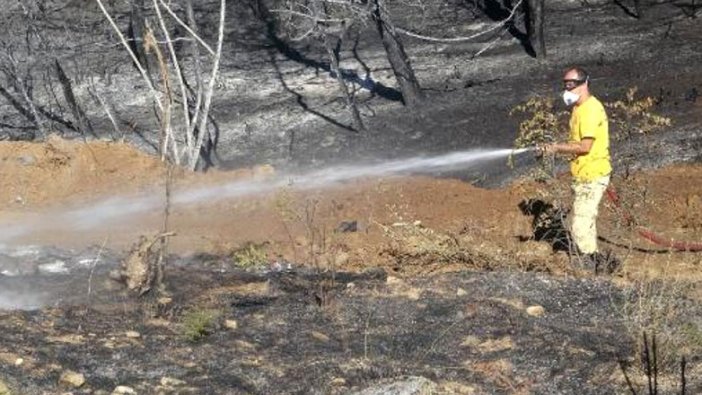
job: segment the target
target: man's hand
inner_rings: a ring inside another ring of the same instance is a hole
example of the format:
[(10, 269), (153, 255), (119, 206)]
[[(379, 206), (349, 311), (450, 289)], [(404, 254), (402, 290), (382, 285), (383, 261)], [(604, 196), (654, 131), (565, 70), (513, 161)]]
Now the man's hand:
[(557, 150), (556, 144), (539, 144), (541, 145), (537, 145), (537, 151), (539, 156), (542, 156), (546, 154), (552, 154), (558, 151)]

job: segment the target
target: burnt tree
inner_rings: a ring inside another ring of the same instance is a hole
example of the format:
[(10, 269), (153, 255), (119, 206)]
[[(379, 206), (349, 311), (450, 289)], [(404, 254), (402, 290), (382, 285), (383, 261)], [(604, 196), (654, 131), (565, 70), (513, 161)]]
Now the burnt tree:
[(544, 37), (544, 0), (527, 0), (525, 10), (525, 23), (529, 42), (533, 50), (535, 55), (538, 59), (542, 59), (546, 58), (546, 49)]
[(404, 104), (410, 107), (415, 107), (423, 101), (425, 96), (415, 75), (409, 59), (406, 53), (393, 24), (391, 23), (383, 0), (373, 0), (373, 6), (372, 17), (386, 52), (387, 57), (392, 68), (402, 94)]

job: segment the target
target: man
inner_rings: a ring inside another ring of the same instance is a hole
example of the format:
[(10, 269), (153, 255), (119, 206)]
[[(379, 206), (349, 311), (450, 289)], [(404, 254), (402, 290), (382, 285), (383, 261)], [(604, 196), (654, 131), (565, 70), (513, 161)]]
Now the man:
[(589, 91), (590, 81), (589, 76), (582, 68), (574, 67), (567, 70), (563, 78), (563, 99), (566, 105), (573, 108), (569, 124), (570, 130), (569, 142), (550, 144), (541, 147), (543, 152), (572, 155), (570, 167), (573, 178), (573, 189), (575, 197), (573, 205), (572, 234), (575, 243), (587, 266), (594, 266), (595, 272), (601, 266), (610, 273), (617, 269), (618, 263), (615, 259), (609, 259), (598, 252), (596, 224), (599, 204), (609, 183), (612, 169), (610, 161), (608, 120), (603, 104)]

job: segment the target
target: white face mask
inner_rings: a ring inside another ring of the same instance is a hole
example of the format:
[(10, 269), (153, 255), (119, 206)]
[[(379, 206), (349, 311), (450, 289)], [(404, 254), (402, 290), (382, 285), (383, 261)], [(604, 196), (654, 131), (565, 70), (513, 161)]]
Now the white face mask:
[(563, 99), (564, 103), (568, 106), (572, 106), (573, 105), (580, 99), (580, 95), (577, 94), (573, 92), (567, 90), (563, 92)]

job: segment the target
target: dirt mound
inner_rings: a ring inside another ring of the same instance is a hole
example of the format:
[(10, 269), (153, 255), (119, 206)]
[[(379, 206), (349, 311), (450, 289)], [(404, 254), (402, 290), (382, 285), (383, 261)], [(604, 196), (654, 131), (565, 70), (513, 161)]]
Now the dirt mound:
[[(519, 207), (529, 200), (542, 200), (567, 212), (571, 200), (567, 177), (544, 184), (526, 179), (503, 189), (481, 189), (459, 180), (415, 176), (354, 180), (323, 189), (304, 191), (283, 187), (249, 198), (224, 198), (213, 196), (193, 204), (172, 203), (168, 228), (178, 234), (171, 239), (170, 250), (179, 253), (212, 253), (232, 256), (232, 261), (267, 265), (284, 261), (356, 269), (380, 265), (402, 273), (429, 273), (451, 271), (466, 267), (492, 269), (508, 267), (557, 273), (569, 270), (567, 253), (555, 251), (547, 241), (535, 241), (534, 216), (527, 214)], [(42, 225), (13, 242), (49, 244), (68, 247), (105, 244), (116, 249), (127, 249), (140, 235), (158, 233), (163, 227), (164, 186), (166, 169), (163, 163), (124, 144), (103, 142), (70, 142), (51, 137), (46, 143), (1, 143), (0, 150), (2, 161), (0, 199), (6, 204), (0, 218), (18, 224), (31, 217)], [(691, 240), (702, 239), (698, 185), (702, 184), (702, 165), (686, 165), (637, 173), (626, 178), (615, 177), (614, 182), (626, 206), (640, 223), (649, 225), (666, 237)], [(632, 273), (663, 270), (662, 262), (672, 262), (685, 273), (700, 259), (697, 255), (668, 253), (638, 237), (623, 221), (621, 211), (606, 201), (600, 222), (603, 246), (623, 257), (626, 269)], [(144, 212), (128, 213), (87, 229), (73, 228), (70, 223), (51, 225), (42, 216), (48, 209), (56, 211), (64, 207), (89, 207), (104, 197), (152, 196), (158, 204)], [(268, 167), (225, 172), (216, 170), (202, 175), (177, 170), (173, 177), (173, 193), (195, 192), (239, 180), (270, 176), (274, 169)]]
[(43, 143), (23, 142), (0, 142), (0, 200), (5, 208), (17, 209), (22, 207), (33, 208), (60, 203), (69, 199), (82, 199), (86, 200), (115, 193), (134, 191), (144, 187), (153, 185), (163, 178), (164, 166), (158, 159), (136, 150), (124, 143), (94, 141), (87, 143), (69, 141), (53, 136)]

